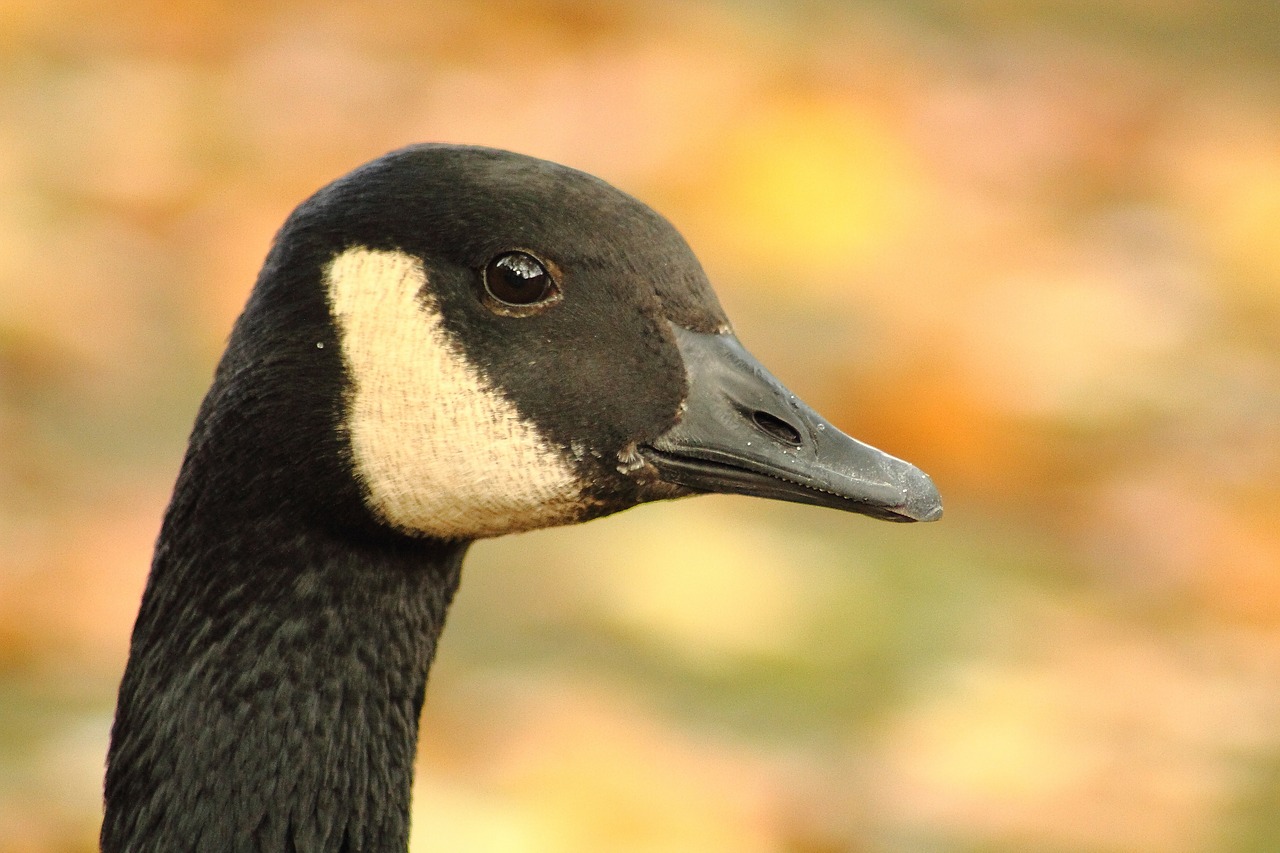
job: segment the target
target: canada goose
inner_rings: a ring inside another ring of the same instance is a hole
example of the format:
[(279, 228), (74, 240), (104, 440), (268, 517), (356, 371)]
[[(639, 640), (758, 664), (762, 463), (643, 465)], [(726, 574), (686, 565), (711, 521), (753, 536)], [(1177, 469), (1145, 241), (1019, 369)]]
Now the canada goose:
[(404, 851), (417, 728), (427, 674), (468, 546), (475, 539), (595, 518), (645, 502), (705, 492), (730, 492), (833, 507), (889, 520), (933, 520), (942, 513), (938, 493), (920, 470), (846, 436), (793, 396), (740, 346), (692, 251), (672, 226), (649, 208), (592, 176), (552, 163), (485, 148), (425, 144), (393, 152), (324, 187), (292, 213), (274, 243), (201, 408), (160, 534), (119, 695), (105, 780), (104, 851)]

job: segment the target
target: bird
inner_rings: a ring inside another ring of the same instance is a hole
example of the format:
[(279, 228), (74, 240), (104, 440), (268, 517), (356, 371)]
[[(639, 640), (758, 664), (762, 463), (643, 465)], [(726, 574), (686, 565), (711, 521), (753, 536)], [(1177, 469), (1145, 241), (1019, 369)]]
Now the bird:
[(200, 406), (156, 545), (119, 692), (106, 767), (102, 851), (405, 851), (413, 766), (428, 673), (469, 545), (481, 539), (597, 518), (649, 502), (718, 491), (802, 503), (894, 521), (933, 521), (943, 512), (938, 490), (920, 469), (842, 433), (790, 391), (739, 343), (698, 259), (674, 226), (647, 205), (596, 177), (549, 161), (486, 147), (426, 143), (395, 150), (340, 177), (297, 206), (278, 232)]

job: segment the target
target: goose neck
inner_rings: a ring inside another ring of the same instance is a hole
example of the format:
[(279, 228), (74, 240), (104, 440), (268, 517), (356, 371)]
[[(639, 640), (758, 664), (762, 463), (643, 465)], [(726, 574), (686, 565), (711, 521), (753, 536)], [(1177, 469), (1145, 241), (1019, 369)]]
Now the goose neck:
[(330, 850), (403, 851), (407, 845), (409, 803), (419, 719), (428, 671), (460, 573), (465, 543), (356, 540), (261, 519), (249, 536), (228, 534), (224, 526), (173, 522), (182, 502), (176, 500), (163, 530), (137, 624), (119, 699), (106, 780), (102, 850)]

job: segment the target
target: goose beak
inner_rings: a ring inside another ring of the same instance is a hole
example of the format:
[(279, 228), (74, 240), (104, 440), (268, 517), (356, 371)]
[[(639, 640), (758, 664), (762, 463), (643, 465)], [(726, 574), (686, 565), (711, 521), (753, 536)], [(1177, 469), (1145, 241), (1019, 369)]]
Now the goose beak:
[(935, 521), (942, 515), (941, 497), (930, 478), (915, 466), (856, 440), (837, 429), (785, 388), (730, 334), (697, 333), (672, 325), (689, 377), (689, 393), (681, 420), (673, 427), (640, 451), (665, 481), (697, 491), (742, 494), (840, 509), (891, 521)]

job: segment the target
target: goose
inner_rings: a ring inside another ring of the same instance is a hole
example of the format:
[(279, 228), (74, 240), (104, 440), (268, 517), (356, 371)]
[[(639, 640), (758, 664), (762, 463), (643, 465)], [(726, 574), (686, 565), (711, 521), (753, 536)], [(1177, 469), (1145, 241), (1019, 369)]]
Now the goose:
[(391, 152), (320, 189), (287, 217), (270, 250), (199, 411), (159, 535), (119, 692), (106, 769), (101, 847), (105, 851), (405, 851), (407, 844), (411, 781), (426, 680), (468, 547), (474, 540), (594, 519), (646, 502), (711, 492), (743, 494), (826, 507), (893, 521), (931, 521), (942, 514), (939, 492), (920, 469), (845, 435), (791, 393), (740, 345), (694, 253), (673, 226), (643, 203), (588, 174), (529, 156), (480, 147), (422, 144)]

